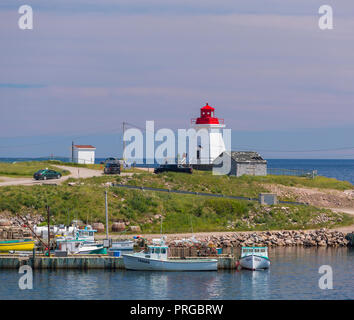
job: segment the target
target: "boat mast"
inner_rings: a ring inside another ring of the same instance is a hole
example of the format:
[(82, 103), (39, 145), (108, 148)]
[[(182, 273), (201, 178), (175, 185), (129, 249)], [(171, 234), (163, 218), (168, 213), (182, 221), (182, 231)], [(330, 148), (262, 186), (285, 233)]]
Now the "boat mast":
[(47, 207), (47, 217), (48, 233), (48, 255), (50, 258), (50, 209), (48, 204)]
[(106, 237), (107, 241), (109, 239), (108, 228), (108, 211), (107, 196), (107, 189), (105, 192), (105, 206), (106, 222)]
[(192, 237), (193, 235), (193, 227), (192, 220), (192, 216), (190, 213), (190, 219), (191, 225)]

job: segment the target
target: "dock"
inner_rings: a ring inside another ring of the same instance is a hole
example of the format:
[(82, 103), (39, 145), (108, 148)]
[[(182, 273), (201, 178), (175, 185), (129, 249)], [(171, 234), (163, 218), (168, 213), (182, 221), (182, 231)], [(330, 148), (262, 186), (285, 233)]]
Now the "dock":
[[(86, 255), (80, 256), (76, 255), (65, 257), (50, 257), (37, 255), (33, 258), (32, 256), (23, 256), (12, 254), (14, 255), (0, 255), (0, 270), (5, 269), (18, 269), (24, 265), (30, 265), (33, 269), (38, 270), (51, 269), (49, 270), (66, 269), (71, 270), (75, 269), (80, 270), (96, 269), (113, 270), (125, 269), (124, 263), (122, 257), (116, 257), (100, 255)], [(216, 257), (208, 257), (211, 258), (218, 259), (218, 270), (231, 270), (236, 268), (237, 259), (229, 256), (220, 256)]]

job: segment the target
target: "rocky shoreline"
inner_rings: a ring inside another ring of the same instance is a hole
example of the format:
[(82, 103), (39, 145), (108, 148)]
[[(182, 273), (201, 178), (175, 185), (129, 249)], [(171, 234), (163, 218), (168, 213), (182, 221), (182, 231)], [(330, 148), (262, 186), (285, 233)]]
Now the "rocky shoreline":
[[(294, 246), (315, 247), (335, 247), (354, 246), (354, 230), (348, 233), (344, 233), (340, 231), (322, 228), (318, 230), (294, 230), (272, 231), (244, 232), (233, 232), (196, 234), (195, 239), (203, 246), (216, 247), (221, 248), (251, 246), (262, 246), (275, 247), (279, 246), (286, 247)], [(27, 227), (23, 227), (18, 219), (9, 215), (1, 217), (0, 222), (0, 239), (17, 239), (25, 237), (31, 237), (31, 232)], [(196, 243), (188, 240), (181, 241), (182, 235), (175, 234), (173, 235), (167, 235), (167, 242), (171, 247), (192, 246)], [(30, 225), (38, 224), (45, 219), (39, 215), (36, 216), (26, 215), (25, 217)], [(119, 223), (112, 224), (112, 231), (117, 231), (123, 228)], [(140, 228), (131, 225), (129, 229), (132, 232), (141, 232)], [(104, 226), (101, 222), (100, 226), (97, 224), (94, 226), (102, 232), (104, 231)], [(152, 235), (142, 235), (149, 241)], [(125, 235), (125, 237), (132, 237), (132, 235)]]
[[(270, 231), (247, 233), (237, 233), (221, 235), (216, 236), (212, 235), (201, 238), (196, 236), (196, 240), (200, 241), (201, 244), (220, 248), (250, 246), (262, 246), (275, 247), (279, 246), (288, 247), (293, 246), (316, 247), (340, 247), (353, 245), (353, 238), (354, 230), (350, 235), (339, 231), (324, 229), (325, 228), (319, 230), (305, 231), (301, 230), (281, 231)], [(194, 242), (182, 241), (175, 239), (170, 239), (169, 243), (171, 247), (187, 246), (192, 246)]]

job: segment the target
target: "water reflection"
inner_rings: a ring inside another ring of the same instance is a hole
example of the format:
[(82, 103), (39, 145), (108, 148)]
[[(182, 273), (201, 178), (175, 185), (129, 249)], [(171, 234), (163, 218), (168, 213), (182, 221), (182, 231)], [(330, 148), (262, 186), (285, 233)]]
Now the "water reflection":
[(259, 270), (255, 271), (245, 270), (241, 270), (240, 275), (240, 286), (241, 292), (247, 292), (248, 294), (247, 299), (253, 299), (257, 300), (264, 299), (269, 296), (269, 289), (270, 269), (266, 270)]
[[(114, 271), (92, 270), (83, 271), (75, 270), (62, 270), (52, 271), (48, 270), (34, 271), (34, 290), (19, 290), (18, 285), (19, 274), (17, 270), (0, 270), (0, 282), (7, 285), (0, 286), (0, 299), (354, 299), (354, 249), (344, 248), (272, 248), (269, 252), (271, 263), (270, 269), (252, 272), (247, 270), (237, 271), (199, 272), (145, 272), (120, 270)], [(334, 279), (334, 290), (322, 290), (318, 288), (319, 267), (324, 264), (332, 266)]]

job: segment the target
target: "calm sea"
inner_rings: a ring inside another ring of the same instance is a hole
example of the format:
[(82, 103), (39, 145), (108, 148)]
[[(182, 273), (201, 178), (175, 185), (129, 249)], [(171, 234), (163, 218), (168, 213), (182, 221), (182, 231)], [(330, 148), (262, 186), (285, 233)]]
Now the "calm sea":
[[(46, 271), (34, 271), (33, 290), (20, 290), (18, 286), (20, 274), (15, 270), (0, 270), (0, 299), (145, 299), (225, 299), (229, 300), (236, 299), (354, 299), (354, 249), (344, 248), (294, 248), (275, 248), (270, 250), (271, 268), (266, 271), (247, 271), (187, 272), (144, 272), (119, 270), (115, 271), (92, 270), (84, 271)], [(333, 289), (322, 290), (319, 286), (320, 274), (319, 269), (322, 264), (331, 266), (333, 273)]]
[[(272, 168), (293, 169), (310, 171), (317, 170), (319, 175), (348, 181), (354, 184), (354, 160), (340, 160), (303, 159), (268, 159), (268, 167)], [(0, 158), (0, 162), (28, 161), (35, 160), (45, 160), (49, 158)], [(103, 158), (97, 158), (95, 163), (99, 163), (105, 159)], [(68, 158), (58, 158), (58, 160), (64, 161), (68, 161)], [(150, 165), (153, 166), (158, 166), (156, 165)]]

